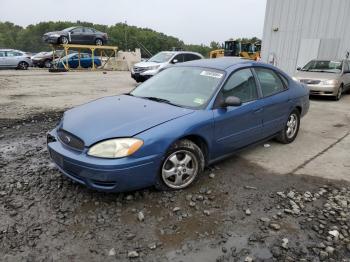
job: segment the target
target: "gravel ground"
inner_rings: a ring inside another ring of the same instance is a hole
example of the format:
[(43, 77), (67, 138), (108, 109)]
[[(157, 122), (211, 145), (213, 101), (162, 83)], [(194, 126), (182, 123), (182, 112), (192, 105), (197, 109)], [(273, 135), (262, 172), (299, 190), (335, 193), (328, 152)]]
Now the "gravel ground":
[(0, 260), (5, 261), (208, 261), (350, 261), (350, 222), (349, 218), (350, 202), (350, 185), (344, 182), (328, 181), (324, 179), (292, 175), (277, 175), (237, 156), (233, 157), (207, 169), (197, 183), (187, 190), (175, 192), (160, 192), (150, 189), (120, 194), (108, 194), (92, 191), (72, 182), (61, 175), (48, 159), (45, 142), (45, 133), (53, 127), (61, 116), (61, 112), (47, 112), (30, 117), (24, 120), (2, 119), (0, 123), (0, 166), (1, 170), (0, 199)]

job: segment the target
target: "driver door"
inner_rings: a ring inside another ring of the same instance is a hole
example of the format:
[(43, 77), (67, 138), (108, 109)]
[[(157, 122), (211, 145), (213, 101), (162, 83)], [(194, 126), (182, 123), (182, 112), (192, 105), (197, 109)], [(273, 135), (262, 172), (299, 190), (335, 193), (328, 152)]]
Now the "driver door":
[(224, 155), (260, 140), (263, 136), (262, 131), (263, 109), (263, 104), (258, 91), (256, 80), (250, 68), (245, 68), (233, 73), (226, 82), (218, 95), (217, 100), (224, 100), (229, 96), (235, 96), (241, 99), (242, 105), (235, 107), (230, 106), (224, 107), (216, 106), (213, 111), (215, 128), (214, 134), (217, 151), (213, 154), (215, 154), (214, 158)]
[(76, 44), (83, 44), (84, 42), (83, 28), (77, 27), (79, 28), (76, 28), (70, 31), (70, 33), (71, 43)]

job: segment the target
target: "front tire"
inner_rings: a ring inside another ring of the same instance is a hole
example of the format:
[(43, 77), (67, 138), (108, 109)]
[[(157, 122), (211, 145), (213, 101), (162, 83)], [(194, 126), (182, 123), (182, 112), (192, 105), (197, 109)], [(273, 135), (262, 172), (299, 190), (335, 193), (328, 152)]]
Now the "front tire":
[(338, 90), (337, 95), (334, 97), (335, 101), (339, 101), (341, 99), (343, 92), (344, 88), (343, 90), (343, 85), (340, 85), (339, 89)]
[(96, 39), (95, 41), (95, 45), (98, 46), (102, 46), (103, 45), (103, 41), (100, 39)]
[(204, 169), (205, 161), (203, 153), (199, 147), (190, 140), (185, 139), (175, 142), (177, 143), (173, 144), (166, 154), (161, 166), (155, 187), (160, 190), (177, 190), (186, 188), (193, 184), (197, 179), (199, 175)]
[(65, 36), (61, 36), (60, 39), (59, 43), (60, 42), (62, 44), (68, 44), (69, 42), (68, 38)]
[(50, 68), (51, 66), (51, 61), (48, 59), (44, 61), (44, 67), (46, 68)]
[(293, 142), (297, 136), (299, 131), (300, 123), (300, 114), (299, 110), (296, 109), (292, 111), (292, 112), (289, 116), (284, 128), (280, 132), (278, 136), (276, 137), (277, 141), (278, 141), (284, 144), (288, 144)]
[(17, 69), (23, 70), (27, 70), (29, 66), (27, 62), (22, 61), (22, 62), (19, 63), (17, 67)]

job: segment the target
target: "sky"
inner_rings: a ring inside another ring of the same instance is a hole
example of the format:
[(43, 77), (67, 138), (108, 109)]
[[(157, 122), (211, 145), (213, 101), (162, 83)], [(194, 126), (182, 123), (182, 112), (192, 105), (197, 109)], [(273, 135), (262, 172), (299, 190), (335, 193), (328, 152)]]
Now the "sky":
[(126, 22), (130, 25), (149, 28), (170, 35), (177, 37), (188, 44), (208, 44), (212, 41), (223, 42), (229, 38), (262, 36), (265, 12), (266, 0), (218, 0), (214, 1), (200, 0), (93, 0), (0, 0), (1, 11), (0, 22), (8, 21), (18, 25), (25, 26), (44, 21), (83, 21), (109, 25), (113, 25), (119, 22)]

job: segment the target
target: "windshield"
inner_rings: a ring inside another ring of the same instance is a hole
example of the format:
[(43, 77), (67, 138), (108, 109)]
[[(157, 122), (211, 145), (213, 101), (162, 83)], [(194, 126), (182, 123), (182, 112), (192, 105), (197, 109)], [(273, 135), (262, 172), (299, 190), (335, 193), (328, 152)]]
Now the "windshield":
[(154, 76), (133, 90), (130, 94), (138, 97), (151, 98), (156, 98), (177, 106), (193, 108), (200, 108), (206, 104), (211, 97), (224, 76), (224, 72), (211, 69), (206, 69), (194, 67), (173, 67), (165, 70)]
[(301, 69), (303, 71), (320, 72), (339, 73), (342, 71), (342, 63), (341, 61), (321, 60), (312, 60)]
[(169, 61), (170, 59), (174, 54), (175, 53), (169, 52), (161, 52), (152, 57), (148, 60), (149, 62), (162, 63)]

